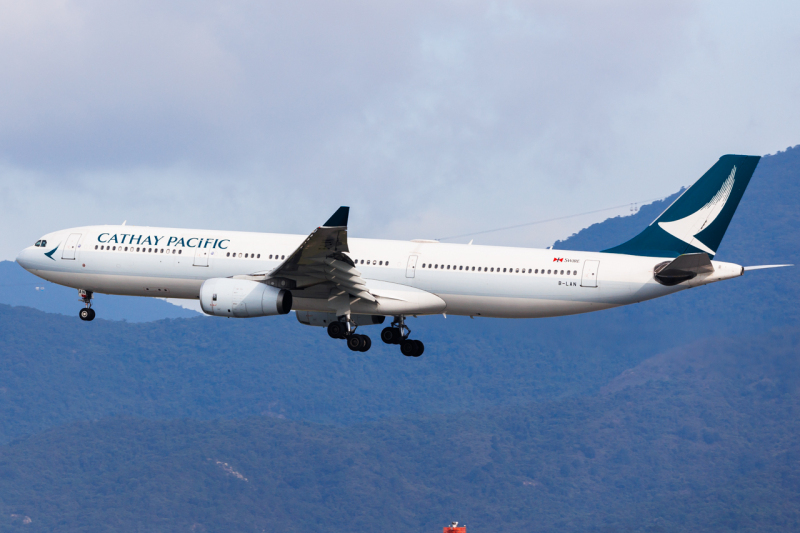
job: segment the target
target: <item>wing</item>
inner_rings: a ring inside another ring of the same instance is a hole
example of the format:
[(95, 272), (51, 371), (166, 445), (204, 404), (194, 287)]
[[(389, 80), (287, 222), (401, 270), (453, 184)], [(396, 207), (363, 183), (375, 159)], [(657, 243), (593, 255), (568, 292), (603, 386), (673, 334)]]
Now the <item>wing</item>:
[(289, 255), (285, 261), (273, 270), (264, 274), (266, 284), (291, 290), (318, 289), (328, 289), (315, 292), (325, 297), (335, 288), (352, 296), (372, 302), (376, 301), (375, 297), (371, 294), (351, 259), (344, 253), (349, 251), (347, 240), (347, 223), (350, 207), (341, 206), (324, 225), (313, 231), (293, 253)]

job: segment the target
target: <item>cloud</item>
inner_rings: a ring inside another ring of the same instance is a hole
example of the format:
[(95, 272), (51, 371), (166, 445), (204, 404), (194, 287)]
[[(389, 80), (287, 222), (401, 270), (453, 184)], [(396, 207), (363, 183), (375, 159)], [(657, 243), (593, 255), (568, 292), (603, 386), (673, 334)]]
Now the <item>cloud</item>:
[[(121, 223), (307, 233), (340, 205), (352, 205), (352, 235), (373, 237), (428, 238), (525, 222), (669, 194), (700, 176), (723, 152), (771, 152), (798, 141), (789, 119), (798, 118), (798, 77), (791, 65), (799, 50), (791, 21), (797, 21), (797, 8), (752, 8), (689, 2), (342, 2), (53, 2), (0, 2), (0, 189), (6, 194), (0, 219), (9, 236), (0, 252), (6, 258), (47, 230), (84, 224)], [(568, 222), (487, 236), (485, 243), (544, 245), (579, 228)]]

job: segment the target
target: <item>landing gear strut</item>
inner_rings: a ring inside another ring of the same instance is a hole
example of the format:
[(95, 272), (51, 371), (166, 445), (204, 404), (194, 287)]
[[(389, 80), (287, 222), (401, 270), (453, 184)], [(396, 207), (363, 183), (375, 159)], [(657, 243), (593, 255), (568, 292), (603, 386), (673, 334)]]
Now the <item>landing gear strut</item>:
[(95, 311), (91, 307), (91, 301), (93, 297), (92, 291), (82, 290), (84, 289), (79, 289), (79, 293), (81, 300), (85, 306), (79, 313), (79, 317), (84, 321), (92, 321), (95, 317)]
[(368, 336), (355, 333), (357, 326), (353, 326), (350, 322), (341, 321), (331, 322), (328, 326), (328, 333), (330, 337), (337, 339), (345, 339), (348, 347), (351, 351), (364, 352), (369, 350), (371, 346), (371, 340)]
[(411, 357), (419, 357), (424, 351), (424, 344), (418, 340), (413, 340), (409, 338), (411, 331), (405, 324), (404, 320), (404, 316), (396, 316), (390, 327), (384, 328), (381, 334), (381, 338), (385, 344), (399, 344), (401, 348), (401, 353), (406, 356)]

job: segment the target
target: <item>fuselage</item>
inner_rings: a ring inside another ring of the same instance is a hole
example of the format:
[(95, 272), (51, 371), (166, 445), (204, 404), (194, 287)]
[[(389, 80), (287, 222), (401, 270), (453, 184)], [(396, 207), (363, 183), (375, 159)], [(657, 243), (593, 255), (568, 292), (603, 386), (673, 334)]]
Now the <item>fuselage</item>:
[[(661, 285), (654, 277), (654, 266), (673, 258), (590, 252), (453, 244), (425, 241), (403, 241), (349, 238), (349, 254), (367, 285), (377, 293), (386, 292), (387, 298), (376, 308), (364, 302), (353, 302), (353, 313), (359, 313), (361, 304), (364, 313), (420, 315), (445, 313), (456, 315), (515, 318), (533, 318), (575, 314), (610, 308), (659, 297), (695, 286), (741, 275), (741, 266), (714, 261), (714, 272), (674, 286)], [(80, 227), (54, 232), (43, 237), (44, 246), (31, 246), (22, 251), (16, 261), (32, 273), (54, 283), (98, 293), (169, 298), (197, 299), (203, 282), (212, 278), (224, 278), (271, 271), (303, 243), (305, 236), (297, 235), (108, 225)], [(305, 298), (303, 290), (295, 292), (293, 310), (331, 312), (328, 298)], [(403, 301), (405, 307), (393, 307), (390, 300)], [(403, 293), (414, 297), (396, 297)]]

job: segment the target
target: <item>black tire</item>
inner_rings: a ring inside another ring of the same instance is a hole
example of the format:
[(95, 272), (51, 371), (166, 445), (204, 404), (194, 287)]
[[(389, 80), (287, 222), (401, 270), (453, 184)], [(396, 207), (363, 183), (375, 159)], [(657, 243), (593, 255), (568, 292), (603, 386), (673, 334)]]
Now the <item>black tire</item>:
[(401, 348), (401, 353), (408, 357), (412, 357), (416, 352), (416, 346), (415, 341), (410, 339), (406, 339), (400, 344)]
[(90, 308), (89, 309), (89, 316), (88, 321), (92, 321), (95, 317), (95, 313), (94, 309)]
[(352, 351), (360, 351), (362, 346), (364, 343), (361, 335), (350, 335), (347, 339), (347, 344), (348, 348)]
[(387, 344), (395, 344), (395, 328), (387, 327), (382, 330), (380, 337), (382, 341)]
[(416, 347), (416, 351), (413, 357), (417, 357), (421, 356), (424, 352), (424, 345), (421, 341), (417, 340), (412, 341), (414, 342)]
[(371, 347), (371, 338), (365, 335), (362, 335), (362, 345), (359, 351), (363, 352), (367, 352)]
[(344, 323), (337, 321), (329, 324), (327, 329), (328, 333), (331, 338), (340, 339), (344, 338), (346, 330), (346, 327)]
[(88, 321), (92, 320), (93, 317), (90, 308), (84, 308), (79, 311), (79, 315), (80, 319), (84, 321)]

